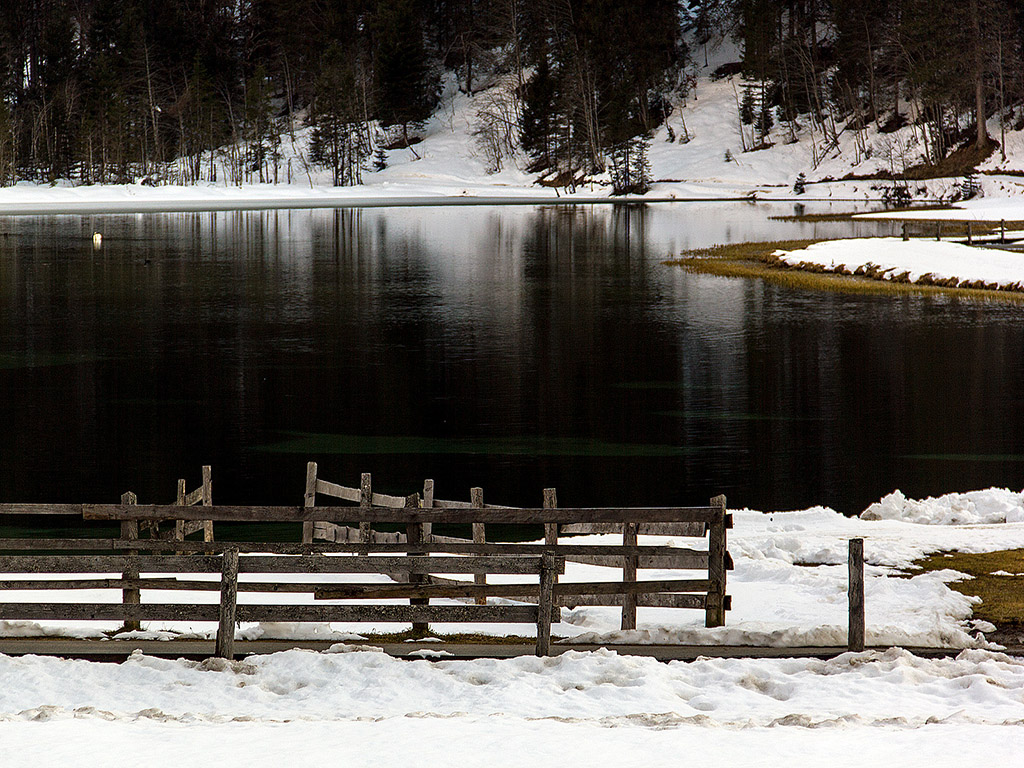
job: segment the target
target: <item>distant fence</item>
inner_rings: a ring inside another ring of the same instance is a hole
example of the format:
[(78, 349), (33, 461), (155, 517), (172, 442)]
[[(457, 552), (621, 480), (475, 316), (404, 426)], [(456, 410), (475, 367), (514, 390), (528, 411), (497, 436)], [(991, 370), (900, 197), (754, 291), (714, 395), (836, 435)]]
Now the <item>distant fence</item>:
[[(482, 489), (472, 489), (469, 503), (433, 499), (433, 482), (425, 482), (424, 493), (400, 497), (372, 493), (369, 475), (363, 475), (360, 488), (348, 488), (318, 479), (314, 463), (310, 463), (303, 506), (213, 506), (208, 468), (199, 494), (178, 494), (175, 505), (139, 505), (133, 494), (124, 494), (121, 504), (91, 505), (0, 504), (0, 515), (58, 515), (120, 522), (120, 538), (0, 538), (0, 565), (0, 573), (20, 576), (0, 579), (0, 590), (122, 590), (122, 602), (0, 603), (0, 619), (121, 621), (126, 629), (137, 629), (141, 621), (218, 621), (217, 655), (231, 657), (235, 622), (402, 622), (422, 631), (434, 623), (535, 623), (539, 656), (549, 652), (551, 626), (559, 606), (594, 605), (622, 606), (622, 628), (635, 628), (637, 605), (705, 610), (705, 625), (722, 626), (729, 603), (725, 575), (731, 564), (725, 541), (731, 522), (721, 495), (704, 507), (640, 508), (557, 508), (553, 489), (545, 491), (543, 508), (515, 508), (484, 505)], [(303, 541), (213, 541), (214, 523), (252, 524), (281, 523), (301, 525)], [(142, 591), (219, 591), (220, 605), (191, 605), (142, 601)], [(488, 541), (489, 525), (544, 525), (543, 544)], [(560, 582), (567, 560), (621, 569), (621, 580)], [(638, 536), (651, 533), (707, 539), (706, 549), (638, 544)], [(701, 570), (700, 578), (638, 580), (638, 569)], [(273, 595), (303, 592), (318, 601), (358, 601), (363, 604), (274, 604)], [(622, 536), (621, 543), (583, 544), (560, 534), (611, 533)], [(433, 525), (472, 525), (473, 539), (434, 535)], [(385, 574), (395, 583), (338, 582), (338, 575)], [(532, 576), (526, 583), (488, 584), (488, 575)], [(317, 506), (317, 494), (354, 502), (359, 506)], [(239, 580), (239, 574), (275, 574), (275, 581)], [(172, 537), (161, 538), (160, 523), (174, 521)], [(432, 599), (469, 600), (476, 604), (429, 604)], [(206, 574), (205, 581), (156, 574)], [(375, 530), (374, 525), (400, 526), (405, 533)], [(204, 531), (204, 541), (185, 539), (188, 531)], [(409, 605), (386, 604), (393, 600), (409, 600)], [(237, 593), (247, 593), (247, 600), (238, 604)], [(139, 538), (140, 529), (158, 538)]]

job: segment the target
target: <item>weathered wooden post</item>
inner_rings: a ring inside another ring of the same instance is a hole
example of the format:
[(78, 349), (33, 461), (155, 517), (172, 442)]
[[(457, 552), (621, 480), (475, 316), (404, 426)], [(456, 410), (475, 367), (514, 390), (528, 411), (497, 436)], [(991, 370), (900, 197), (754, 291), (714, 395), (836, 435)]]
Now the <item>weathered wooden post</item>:
[[(423, 528), (424, 524), (410, 520), (407, 524), (407, 541), (411, 546), (424, 543)], [(413, 635), (420, 636), (426, 635), (429, 631), (429, 625), (425, 622), (412, 622)], [(406, 499), (405, 508), (411, 510), (420, 508), (420, 499), (418, 494), (411, 494)], [(410, 572), (408, 580), (409, 584), (424, 584), (428, 580), (426, 574), (414, 573)], [(429, 598), (410, 598), (410, 606), (422, 606), (429, 605)], [(408, 555), (413, 556), (426, 554), (410, 548)]]
[[(371, 477), (370, 473), (362, 473), (360, 484), (360, 500), (359, 504), (360, 508), (368, 510), (372, 507), (372, 492)], [(361, 543), (373, 543), (373, 533), (370, 522), (362, 520), (359, 523), (359, 537)]]
[[(631, 630), (636, 628), (636, 619), (637, 597), (635, 592), (622, 594), (621, 630)], [(635, 583), (637, 579), (638, 559), (636, 555), (626, 554), (623, 558), (623, 584)], [(638, 524), (634, 522), (623, 522), (623, 547), (634, 547), (638, 546)]]
[(540, 657), (548, 656), (550, 652), (551, 625), (555, 603), (554, 598), (554, 587), (556, 579), (556, 568), (555, 557), (549, 554), (544, 554), (541, 559), (540, 584), (538, 607), (536, 655)]
[[(317, 463), (312, 461), (307, 463), (307, 469), (304, 499), (304, 509), (309, 510), (315, 506), (315, 502), (317, 481)], [(302, 543), (312, 543), (314, 532), (314, 521), (304, 521), (302, 525)]]
[[(204, 465), (202, 468), (202, 506), (212, 506), (212, 469), (210, 465)], [(203, 536), (204, 542), (210, 542), (214, 541), (213, 520), (203, 520)]]
[(973, 238), (972, 227), (971, 222), (967, 222), (966, 228), (967, 230), (967, 244), (972, 246), (973, 242)]
[(1000, 219), (1000, 243), (1005, 243), (1005, 233), (1006, 223), (1005, 219)]
[(849, 541), (848, 569), (849, 577), (848, 597), (849, 601), (848, 644), (848, 651), (860, 652), (864, 650), (866, 633), (864, 592), (865, 588), (864, 575), (864, 538), (854, 538)]
[[(179, 478), (177, 484), (176, 505), (182, 507), (186, 506), (187, 488), (186, 479)], [(182, 519), (177, 519), (173, 521), (174, 525), (173, 538), (177, 541), (183, 541), (185, 536), (185, 521)], [(158, 529), (159, 522), (153, 523)], [(159, 531), (154, 531), (154, 537)]]
[(909, 237), (907, 223), (904, 221), (901, 226), (902, 241), (909, 241)]
[[(430, 509), (434, 507), (434, 479), (425, 479), (424, 484), (422, 503), (422, 507)], [(422, 526), (423, 541), (430, 543), (432, 535), (432, 523), (426, 521)]]
[[(546, 522), (544, 525), (545, 539), (545, 544), (549, 546), (557, 546), (558, 542), (558, 526), (557, 522)], [(547, 488), (543, 490), (543, 507), (546, 509), (553, 509), (557, 508), (557, 496), (555, 488)]]
[[(133, 549), (128, 553), (126, 569), (122, 574), (122, 579), (138, 581), (140, 574), (137, 559), (138, 551)], [(135, 541), (139, 539), (139, 522), (134, 520), (123, 520), (121, 524), (121, 537), (126, 540)], [(141, 604), (141, 593), (139, 587), (129, 587), (122, 590), (122, 601), (124, 606), (136, 606)], [(123, 623), (123, 631), (139, 631), (142, 623), (137, 619), (130, 619), (126, 617)], [(129, 491), (121, 495), (121, 505), (137, 505), (137, 497), (135, 493)]]
[(709, 529), (709, 563), (708, 567), (710, 586), (707, 597), (705, 627), (723, 626), (725, 622), (726, 566), (727, 543), (726, 538), (726, 496), (720, 495), (710, 499), (710, 506), (715, 510)]
[(936, 241), (941, 241), (941, 223), (936, 221), (935, 226), (935, 237)]
[[(485, 524), (481, 522), (474, 522), (472, 525), (472, 536), (474, 544), (486, 544), (486, 533)], [(481, 509), (484, 507), (483, 496), (483, 489), (479, 487), (470, 488), (471, 506), (475, 509)], [(478, 585), (486, 585), (487, 581), (486, 574), (480, 573), (474, 575), (474, 582)], [(486, 605), (487, 601), (486, 597), (479, 597), (475, 600), (477, 605)]]
[(222, 554), (222, 571), (220, 595), (219, 623), (216, 637), (215, 650), (215, 656), (226, 659), (233, 659), (234, 655), (233, 647), (237, 601), (237, 585), (239, 565), (239, 558), (238, 549), (234, 547), (229, 547)]

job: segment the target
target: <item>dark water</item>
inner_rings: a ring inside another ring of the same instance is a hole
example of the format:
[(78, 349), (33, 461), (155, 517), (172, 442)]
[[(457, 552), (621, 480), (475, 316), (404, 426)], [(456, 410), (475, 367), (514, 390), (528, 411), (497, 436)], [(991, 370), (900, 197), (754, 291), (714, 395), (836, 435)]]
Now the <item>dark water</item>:
[[(874, 233), (878, 225), (781, 223), (767, 219), (792, 207), (719, 204), (615, 208), (460, 208), (4, 218), (0, 227), (0, 501), (110, 502), (130, 488), (146, 503), (170, 502), (179, 475), (198, 485), (200, 464), (213, 464), (215, 502), (301, 504), (306, 460), (318, 460), (322, 478), (357, 486), (360, 472), (373, 472), (376, 490), (404, 495), (434, 477), (440, 497), (468, 499), (469, 486), (484, 486), (486, 502), (539, 505), (543, 486), (557, 486), (561, 505), (701, 503), (721, 491), (732, 505), (776, 510), (822, 504), (853, 513), (897, 487), (914, 496), (997, 485), (1024, 486), (1024, 308), (943, 298), (849, 296), (793, 290), (762, 282), (691, 275), (660, 261), (684, 248), (719, 242)], [(104, 232), (103, 249), (92, 250), (92, 231)]]

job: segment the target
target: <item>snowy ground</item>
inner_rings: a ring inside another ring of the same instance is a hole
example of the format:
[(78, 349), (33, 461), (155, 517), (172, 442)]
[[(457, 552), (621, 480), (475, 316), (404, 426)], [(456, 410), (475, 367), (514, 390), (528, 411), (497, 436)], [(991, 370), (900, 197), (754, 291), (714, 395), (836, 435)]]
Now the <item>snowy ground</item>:
[(861, 238), (823, 241), (795, 251), (778, 251), (774, 254), (783, 263), (791, 266), (812, 265), (829, 272), (858, 274), (870, 268), (875, 279), (916, 283), (932, 283), (951, 280), (961, 287), (985, 287), (1005, 290), (1024, 291), (1024, 261), (1018, 252), (978, 247), (952, 242), (943, 242), (917, 238), (905, 241), (900, 238)]
[[(501, 170), (491, 174), (474, 134), (477, 110), (492, 95), (485, 92), (472, 97), (459, 92), (451, 75), (445, 81), (440, 107), (419, 132), (423, 140), (412, 149), (387, 150), (387, 167), (380, 171), (366, 170), (360, 187), (332, 188), (330, 171), (308, 164), (309, 127), (299, 121), (294, 132), (283, 133), (277, 183), (232, 185), (221, 159), (215, 182), (204, 181), (191, 186), (74, 186), (67, 181), (53, 186), (24, 183), (0, 191), (0, 213), (63, 213), (364, 205), (414, 205), (465, 202), (609, 201), (610, 188), (605, 174), (570, 194), (536, 185), (537, 175), (525, 172), (530, 160), (521, 154), (503, 159)], [(920, 130), (912, 126), (885, 135), (872, 126), (860, 131), (837, 126), (835, 142), (804, 116), (793, 134), (785, 125), (776, 125), (768, 139), (771, 148), (745, 153), (737, 114), (738, 78), (714, 80), (709, 76), (721, 64), (737, 59), (735, 48), (725, 45), (711, 51), (707, 65), (697, 69), (696, 87), (676, 103), (670, 119), (652, 137), (649, 155), (654, 183), (647, 200), (734, 198), (755, 194), (762, 199), (878, 200), (888, 182), (845, 178), (901, 169), (921, 162), (924, 145)], [(1024, 131), (1007, 133), (1008, 160), (1002, 162), (998, 153), (986, 162), (979, 183), (988, 198), (1024, 197), (1024, 181), (1013, 173), (1024, 169)], [(917, 199), (951, 199), (963, 179), (947, 178), (912, 183), (912, 191)], [(804, 196), (794, 196), (793, 186), (800, 172), (810, 181)], [(1000, 126), (993, 120), (989, 134), (1000, 136)], [(170, 168), (168, 178), (181, 173)], [(210, 162), (203, 160), (204, 174)]]
[(968, 755), (981, 756), (988, 765), (1011, 765), (1019, 744), (1024, 715), (1024, 661), (988, 651), (964, 651), (956, 659), (924, 660), (898, 648), (883, 652), (844, 655), (829, 661), (714, 659), (667, 663), (606, 652), (570, 653), (555, 658), (463, 661), (400, 661), (370, 650), (337, 654), (296, 651), (253, 657), (230, 665), (156, 659), (139, 654), (119, 665), (35, 657), (0, 657), (0, 761), (5, 768), (150, 763), (190, 766), (221, 763), (263, 766), (310, 764), (524, 766), (547, 762), (603, 766), (676, 766), (686, 759), (708, 766), (765, 765), (963, 765)]

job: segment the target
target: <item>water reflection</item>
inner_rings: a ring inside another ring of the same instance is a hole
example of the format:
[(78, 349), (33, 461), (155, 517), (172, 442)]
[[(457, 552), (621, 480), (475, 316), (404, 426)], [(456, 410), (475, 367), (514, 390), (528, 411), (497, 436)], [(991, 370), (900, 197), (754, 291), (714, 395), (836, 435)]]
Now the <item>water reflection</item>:
[[(131, 487), (150, 503), (173, 499), (174, 479), (213, 463), (218, 501), (299, 503), (307, 458), (320, 461), (322, 477), (351, 485), (369, 470), (381, 490), (406, 494), (432, 476), (441, 496), (463, 498), (472, 484), (485, 487), (489, 501), (537, 505), (543, 486), (557, 486), (562, 504), (695, 503), (723, 491), (733, 504), (776, 509), (823, 503), (854, 512), (896, 487), (917, 495), (998, 484), (1020, 486), (1024, 376), (1020, 309), (939, 298), (846, 296), (795, 291), (765, 283), (689, 274), (660, 262), (684, 249), (733, 240), (793, 239), (879, 232), (877, 223), (772, 221), (793, 206), (720, 204), (636, 207), (541, 207), (283, 211), (7, 218), (0, 220), (0, 418), (6, 426), (0, 485), (3, 500), (104, 501)], [(92, 249), (93, 231), (103, 232), (102, 250)]]

